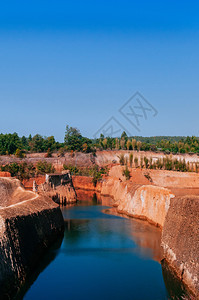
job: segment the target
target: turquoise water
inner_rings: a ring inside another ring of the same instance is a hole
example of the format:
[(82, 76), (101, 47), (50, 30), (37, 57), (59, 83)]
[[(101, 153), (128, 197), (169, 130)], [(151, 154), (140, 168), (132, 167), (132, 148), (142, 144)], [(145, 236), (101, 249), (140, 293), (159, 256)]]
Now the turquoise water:
[(158, 261), (160, 257), (160, 232), (156, 227), (149, 225), (145, 222), (131, 219), (127, 219), (101, 212), (105, 207), (91, 203), (82, 202), (82, 204), (67, 208), (63, 208), (63, 214), (65, 221), (65, 231), (63, 240), (61, 246), (53, 247), (45, 257), (39, 270), (35, 275), (32, 285), (28, 287), (24, 299), (28, 300), (37, 299), (66, 299), (70, 300), (79, 299), (118, 299), (155, 300), (168, 299), (167, 293), (163, 279), (161, 265)]

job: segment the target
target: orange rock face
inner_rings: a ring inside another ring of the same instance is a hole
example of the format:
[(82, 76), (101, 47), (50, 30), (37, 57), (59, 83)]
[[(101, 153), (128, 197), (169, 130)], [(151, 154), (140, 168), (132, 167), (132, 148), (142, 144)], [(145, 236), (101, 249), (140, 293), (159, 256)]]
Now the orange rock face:
[(95, 187), (92, 180), (92, 177), (82, 176), (72, 176), (72, 179), (74, 188), (78, 190), (78, 189), (92, 191), (100, 192), (101, 190), (102, 183), (101, 185), (101, 183), (97, 183), (97, 184)]
[(128, 184), (122, 183), (118, 181), (109, 180), (108, 183), (104, 183), (102, 189), (102, 194), (111, 195), (115, 201), (114, 205), (117, 206), (118, 212), (127, 214), (129, 216), (145, 219), (154, 224), (161, 227), (165, 224), (164, 223), (165, 217), (169, 207), (170, 199), (175, 196), (167, 189), (155, 186), (148, 185), (144, 186), (133, 186), (129, 187)]
[(124, 167), (117, 165), (110, 168), (109, 176), (102, 179), (104, 180), (95, 187), (94, 187), (91, 177), (81, 176), (73, 176), (73, 184), (76, 190), (80, 189), (85, 190), (101, 192), (101, 195), (109, 196), (114, 199), (114, 204), (120, 213), (124, 213), (128, 215), (145, 219), (161, 227), (162, 227), (170, 204), (170, 199), (175, 196), (189, 194), (195, 195), (195, 194), (199, 193), (199, 174), (187, 172), (184, 173), (171, 171), (157, 170), (139, 169), (131, 168), (131, 178), (127, 181), (123, 175), (123, 171)]
[(11, 177), (11, 176), (10, 172), (0, 172), (0, 177)]
[(153, 223), (158, 226), (163, 227), (166, 215), (170, 204), (170, 199), (175, 196), (167, 189), (161, 187), (146, 185), (147, 186), (142, 186), (136, 189), (135, 193), (131, 195), (131, 192), (125, 193), (123, 194), (126, 196), (119, 201), (118, 210), (130, 216), (138, 217), (143, 219), (147, 219), (148, 221)]
[(34, 189), (33, 188), (33, 182), (35, 181), (37, 185), (43, 184), (45, 181), (45, 175), (41, 175), (33, 178), (31, 178), (27, 180), (23, 180), (22, 182), (25, 188), (25, 189), (30, 190)]
[(109, 195), (114, 199), (115, 205), (120, 213), (124, 213), (131, 216), (142, 218), (154, 223), (163, 228), (165, 218), (170, 204), (170, 199), (176, 196), (188, 193), (193, 195), (199, 192), (199, 174), (195, 173), (186, 173), (169, 171), (157, 170), (135, 169), (136, 168), (131, 169), (131, 178), (127, 182), (123, 174), (124, 167), (119, 166), (115, 166), (110, 169), (109, 176), (103, 183), (101, 191), (102, 195)]

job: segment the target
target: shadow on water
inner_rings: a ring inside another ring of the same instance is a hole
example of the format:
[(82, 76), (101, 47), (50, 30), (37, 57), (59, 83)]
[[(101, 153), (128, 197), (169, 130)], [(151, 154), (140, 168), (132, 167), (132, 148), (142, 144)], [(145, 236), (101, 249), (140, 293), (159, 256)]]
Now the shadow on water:
[(29, 274), (25, 283), (21, 288), (19, 292), (11, 299), (15, 300), (19, 300), (23, 299), (23, 298), (32, 285), (37, 279), (40, 274), (46, 269), (48, 265), (54, 261), (57, 255), (62, 243), (63, 237), (61, 237), (55, 242), (41, 258), (40, 261), (34, 270), (32, 270), (31, 274)]

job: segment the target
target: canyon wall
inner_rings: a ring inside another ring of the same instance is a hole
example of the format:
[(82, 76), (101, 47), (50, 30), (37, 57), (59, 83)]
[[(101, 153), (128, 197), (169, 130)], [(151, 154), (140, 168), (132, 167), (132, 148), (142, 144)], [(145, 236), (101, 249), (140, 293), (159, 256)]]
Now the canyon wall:
[[(60, 208), (50, 199), (45, 197), (41, 197), (33, 192), (25, 191), (17, 179), (0, 178), (0, 194), (4, 196), (0, 200), (1, 204), (0, 213), (0, 254), (1, 258), (0, 263), (0, 299), (8, 299), (12, 298), (19, 288), (24, 282), (27, 277), (34, 269), (35, 265), (39, 260), (41, 256), (46, 250), (57, 238), (62, 236), (64, 228), (64, 222)], [(15, 198), (14, 205), (4, 201), (4, 198), (13, 199)]]
[[(180, 280), (179, 285), (185, 295), (189, 295), (184, 299), (199, 299), (199, 258), (198, 254), (199, 244), (199, 197), (195, 196), (199, 193), (199, 175), (195, 173), (183, 172), (185, 173), (170, 171), (138, 169), (132, 168), (130, 180), (126, 180), (123, 174), (124, 167), (118, 166), (111, 167), (108, 176), (103, 178), (101, 183), (96, 190), (101, 191), (101, 197), (108, 196), (113, 199), (113, 204), (116, 208), (117, 212), (133, 217), (144, 219), (162, 228), (163, 228), (162, 241), (164, 264), (163, 272), (168, 274), (175, 273)], [(93, 191), (95, 189), (92, 183), (92, 179), (87, 177), (76, 176), (73, 178), (75, 188)], [(187, 293), (186, 289), (182, 288), (181, 282), (191, 290), (191, 294)], [(170, 275), (164, 275), (169, 281)], [(187, 194), (189, 196), (181, 196)]]
[(99, 181), (95, 187), (93, 183), (93, 179), (92, 177), (84, 176), (72, 176), (72, 179), (74, 187), (77, 191), (78, 189), (85, 190), (86, 190), (98, 192), (101, 192), (102, 185), (101, 181), (100, 183)]
[(129, 216), (147, 220), (152, 223), (158, 226), (163, 227), (165, 218), (170, 204), (170, 199), (174, 196), (169, 189), (153, 185), (141, 172), (136, 178), (132, 176), (131, 180), (126, 180), (122, 174), (123, 167), (118, 166), (112, 168), (109, 173), (109, 177), (104, 180), (102, 184), (101, 194), (104, 195), (111, 196), (114, 200), (114, 206), (116, 206), (119, 213), (123, 213)]
[(197, 299), (199, 298), (199, 257), (198, 253), (199, 247), (199, 197), (195, 196), (185, 196), (183, 197), (177, 197), (171, 200), (170, 206), (166, 217), (165, 222), (163, 229), (162, 236), (162, 240), (163, 254), (167, 263), (173, 268), (177, 275), (191, 290)]

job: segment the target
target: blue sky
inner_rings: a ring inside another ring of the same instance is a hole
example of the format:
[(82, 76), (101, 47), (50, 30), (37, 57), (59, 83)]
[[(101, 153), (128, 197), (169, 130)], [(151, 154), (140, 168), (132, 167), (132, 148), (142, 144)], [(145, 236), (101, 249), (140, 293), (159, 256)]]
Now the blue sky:
[[(151, 136), (156, 135), (199, 135), (198, 121), (199, 101), (199, 20), (198, 16), (199, 4), (195, 1), (71, 1), (3, 1), (0, 5), (0, 101), (1, 105), (0, 132), (18, 132), (20, 136), (39, 133), (45, 136), (52, 135), (62, 142), (66, 124), (77, 127), (81, 130), (82, 134), (91, 137), (112, 115), (133, 135)], [(138, 133), (121, 115), (118, 110), (137, 90), (158, 110), (157, 116), (143, 119)]]

